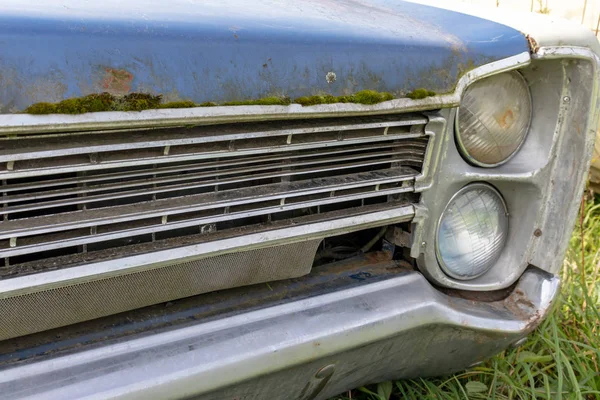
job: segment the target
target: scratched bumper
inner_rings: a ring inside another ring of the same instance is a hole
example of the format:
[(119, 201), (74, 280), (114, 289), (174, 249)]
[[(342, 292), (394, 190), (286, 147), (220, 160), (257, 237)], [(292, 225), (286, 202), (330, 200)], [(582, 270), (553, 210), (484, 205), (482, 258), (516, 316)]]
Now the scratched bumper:
[(0, 373), (0, 392), (7, 398), (35, 397), (49, 399), (90, 398), (159, 398), (244, 399), (325, 399), (350, 388), (382, 380), (447, 374), (467, 367), (500, 351), (529, 333), (549, 311), (559, 288), (559, 279), (538, 269), (528, 269), (507, 298), (500, 300), (465, 298), (436, 291), (419, 272), (407, 271), (389, 279), (257, 310), (144, 337), (119, 341), (92, 349), (10, 368)]

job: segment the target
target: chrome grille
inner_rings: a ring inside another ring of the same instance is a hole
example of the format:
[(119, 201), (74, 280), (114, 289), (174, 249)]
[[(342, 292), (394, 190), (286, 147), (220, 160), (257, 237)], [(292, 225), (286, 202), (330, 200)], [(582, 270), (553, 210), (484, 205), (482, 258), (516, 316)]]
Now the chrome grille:
[(136, 131), (74, 133), (7, 138), (0, 140), (1, 217), (0, 248), (4, 264), (0, 268), (0, 276), (10, 276), (25, 269), (12, 267), (43, 263), (55, 257), (62, 257), (61, 262), (68, 266), (67, 256), (199, 234), (210, 235), (232, 229), (308, 215), (321, 215), (326, 218), (328, 212), (396, 201), (401, 194), (412, 192), (414, 179), (420, 172), (427, 144), (424, 127), (428, 119), (420, 115), (402, 115), (391, 116), (231, 124)]

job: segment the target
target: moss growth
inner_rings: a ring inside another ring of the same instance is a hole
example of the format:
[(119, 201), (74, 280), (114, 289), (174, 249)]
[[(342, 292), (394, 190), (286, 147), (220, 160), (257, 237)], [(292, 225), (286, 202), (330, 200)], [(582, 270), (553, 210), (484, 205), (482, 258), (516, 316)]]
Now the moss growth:
[(370, 105), (392, 100), (394, 97), (391, 93), (385, 92), (379, 92), (371, 90), (364, 90), (352, 95), (335, 96), (329, 95), (322, 95), (306, 96), (295, 99), (294, 102), (303, 106), (309, 106), (323, 104), (346, 103), (356, 103)]
[(187, 100), (183, 100), (185, 101), (177, 101), (160, 104), (160, 108), (170, 109), (177, 108), (190, 108), (197, 107), (197, 106), (193, 101)]
[(423, 88), (419, 88), (414, 90), (406, 95), (409, 98), (414, 100), (419, 99), (423, 99), (430, 96), (434, 96), (437, 94), (434, 92)]
[(67, 99), (56, 104), (56, 113), (65, 114), (77, 114), (89, 112), (110, 111), (114, 102), (114, 97), (107, 93), (102, 93), (100, 94), (93, 94), (79, 98)]
[(386, 101), (392, 100), (394, 97), (391, 93), (385, 92), (378, 92), (371, 90), (364, 90), (359, 92), (358, 92), (353, 96), (354, 102), (362, 104), (375, 104)]
[(91, 112), (114, 111), (138, 111), (160, 107), (161, 97), (148, 94), (134, 93), (125, 96), (119, 97), (114, 96), (108, 93), (101, 93), (99, 94), (93, 94), (77, 98), (67, 99), (54, 104), (48, 103), (36, 103), (26, 109), (25, 112), (31, 114), (49, 114), (53, 113), (60, 114), (79, 114)]
[[(139, 111), (151, 109), (185, 108), (200, 107), (212, 107), (218, 105), (213, 102), (205, 102), (197, 104), (190, 100), (175, 101), (161, 104), (162, 96), (142, 93), (133, 93), (118, 97), (105, 92), (99, 94), (93, 94), (77, 98), (67, 99), (55, 104), (45, 102), (33, 104), (25, 110), (25, 113), (34, 114), (79, 114), (91, 112), (112, 111)], [(254, 100), (236, 101), (228, 102), (221, 104), (230, 106), (237, 105), (287, 105), (291, 104), (291, 99), (287, 97), (278, 97), (272, 96)]]
[(155, 109), (160, 108), (162, 96), (160, 95), (156, 96), (148, 94), (140, 93), (132, 93), (122, 97), (113, 103), (114, 105), (115, 111), (140, 111), (150, 109)]
[(67, 99), (60, 102), (55, 105), (55, 113), (64, 114), (78, 114), (87, 112), (85, 105), (85, 101), (77, 99)]
[(281, 97), (271, 96), (263, 98), (254, 100), (234, 101), (226, 102), (221, 105), (228, 106), (254, 105), (290, 105), (292, 100), (288, 97)]
[(41, 103), (36, 103), (28, 107), (24, 112), (30, 114), (42, 115), (47, 114), (51, 114), (56, 113), (56, 105), (51, 103), (45, 102), (39, 102)]
[[(363, 90), (352, 95), (334, 96), (329, 94), (300, 97), (293, 101), (288, 97), (271, 96), (258, 99), (226, 102), (221, 104), (217, 104), (213, 102), (205, 102), (197, 104), (190, 100), (161, 103), (162, 96), (142, 93), (133, 93), (123, 96), (115, 96), (108, 93), (93, 94), (77, 98), (67, 99), (54, 104), (45, 102), (33, 104), (23, 112), (31, 114), (79, 114), (91, 112), (114, 111), (139, 111), (151, 109), (163, 109), (205, 107), (213, 107), (218, 105), (229, 106), (268, 105), (289, 105), (293, 103), (308, 106), (323, 104), (344, 103), (354, 103), (370, 105), (394, 99), (393, 94), (386, 92), (379, 92), (372, 90)], [(424, 91), (429, 95), (433, 95), (433, 92)], [(418, 89), (414, 93), (425, 89)]]
[(293, 103), (301, 104), (303, 106), (309, 106), (323, 104), (330, 104), (339, 102), (337, 97), (330, 95), (316, 95), (312, 96), (307, 96), (296, 98)]

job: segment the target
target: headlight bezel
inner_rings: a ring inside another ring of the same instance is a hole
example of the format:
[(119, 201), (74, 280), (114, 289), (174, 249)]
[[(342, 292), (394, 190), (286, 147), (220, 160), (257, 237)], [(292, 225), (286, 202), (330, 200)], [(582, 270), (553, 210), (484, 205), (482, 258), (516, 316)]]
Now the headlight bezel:
[(461, 103), (470, 88), (471, 88), (475, 85), (480, 84), (488, 79), (496, 78), (501, 75), (508, 74), (516, 77), (523, 85), (526, 90), (527, 95), (526, 100), (530, 110), (525, 132), (518, 145), (509, 156), (498, 162), (494, 163), (486, 163), (478, 160), (470, 154), (461, 136), (460, 127), (460, 104), (456, 109), (456, 114), (454, 120), (454, 139), (459, 152), (465, 161), (474, 166), (485, 168), (495, 168), (503, 165), (507, 163), (515, 157), (523, 146), (526, 141), (530, 131), (533, 117), (533, 105), (532, 94), (527, 81), (523, 75), (517, 70), (511, 70), (483, 78), (473, 82), (471, 85), (466, 88), (462, 96)]
[[(509, 230), (509, 213), (506, 201), (499, 190), (491, 184), (483, 182), (473, 182), (464, 186), (455, 193), (448, 201), (439, 216), (435, 230), (435, 253), (440, 269), (451, 278), (461, 281), (469, 281), (481, 277), (493, 269), (505, 247)], [(498, 199), (504, 211), (504, 215), (506, 216), (506, 230), (503, 242), (499, 252), (494, 261), (489, 267), (480, 273), (468, 276), (462, 276), (455, 273), (446, 265), (440, 252), (439, 237), (442, 222), (449, 208), (457, 198), (467, 192), (479, 188), (491, 191)]]
[[(588, 162), (593, 146), (593, 135), (584, 134), (584, 127), (589, 127), (592, 116), (591, 111), (594, 104), (590, 100), (595, 89), (588, 85), (597, 70), (589, 60), (571, 58), (564, 59), (561, 57), (523, 61), (517, 58), (511, 66), (506, 64), (494, 71), (487, 67), (467, 72), (458, 84), (457, 98), (451, 107), (429, 113), (429, 122), (424, 130), (430, 135), (431, 163), (424, 167), (428, 179), (418, 180), (418, 191), (422, 193), (418, 204), (415, 204), (415, 216), (411, 230), (412, 238), (410, 256), (415, 259), (419, 271), (437, 286), (466, 291), (490, 291), (508, 288), (531, 266), (554, 272), (558, 270), (568, 243), (568, 230), (556, 226), (575, 214), (573, 195), (575, 186), (583, 182), (581, 165)], [(532, 118), (527, 139), (511, 161), (496, 168), (482, 168), (466, 162), (455, 143), (454, 121), (460, 97), (467, 87), (477, 81), (510, 70), (518, 70), (528, 83), (533, 103)], [(510, 211), (508, 240), (500, 257), (493, 268), (480, 277), (467, 281), (451, 278), (441, 269), (435, 253), (435, 233), (439, 216), (452, 196), (464, 186), (474, 182), (487, 182), (500, 191)], [(557, 195), (557, 188), (565, 188), (570, 196)], [(583, 128), (581, 132), (575, 130), (575, 126)]]

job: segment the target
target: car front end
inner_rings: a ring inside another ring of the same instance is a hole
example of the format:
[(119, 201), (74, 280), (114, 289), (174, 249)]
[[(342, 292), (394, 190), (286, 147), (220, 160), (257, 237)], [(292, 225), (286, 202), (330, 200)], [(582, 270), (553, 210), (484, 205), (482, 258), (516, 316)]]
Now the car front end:
[(560, 288), (560, 270), (585, 183), (598, 121), (598, 40), (582, 28), (528, 16), (493, 16), (496, 21), (416, 3), (382, 1), (240, 2), (107, 2), (96, 5), (54, 0), (44, 5), (11, 0), (0, 6), (0, 172), (2, 199), (0, 230), (0, 389), (7, 398), (79, 398), (324, 399), (355, 387), (383, 380), (445, 375), (467, 368), (523, 340), (551, 310)]

